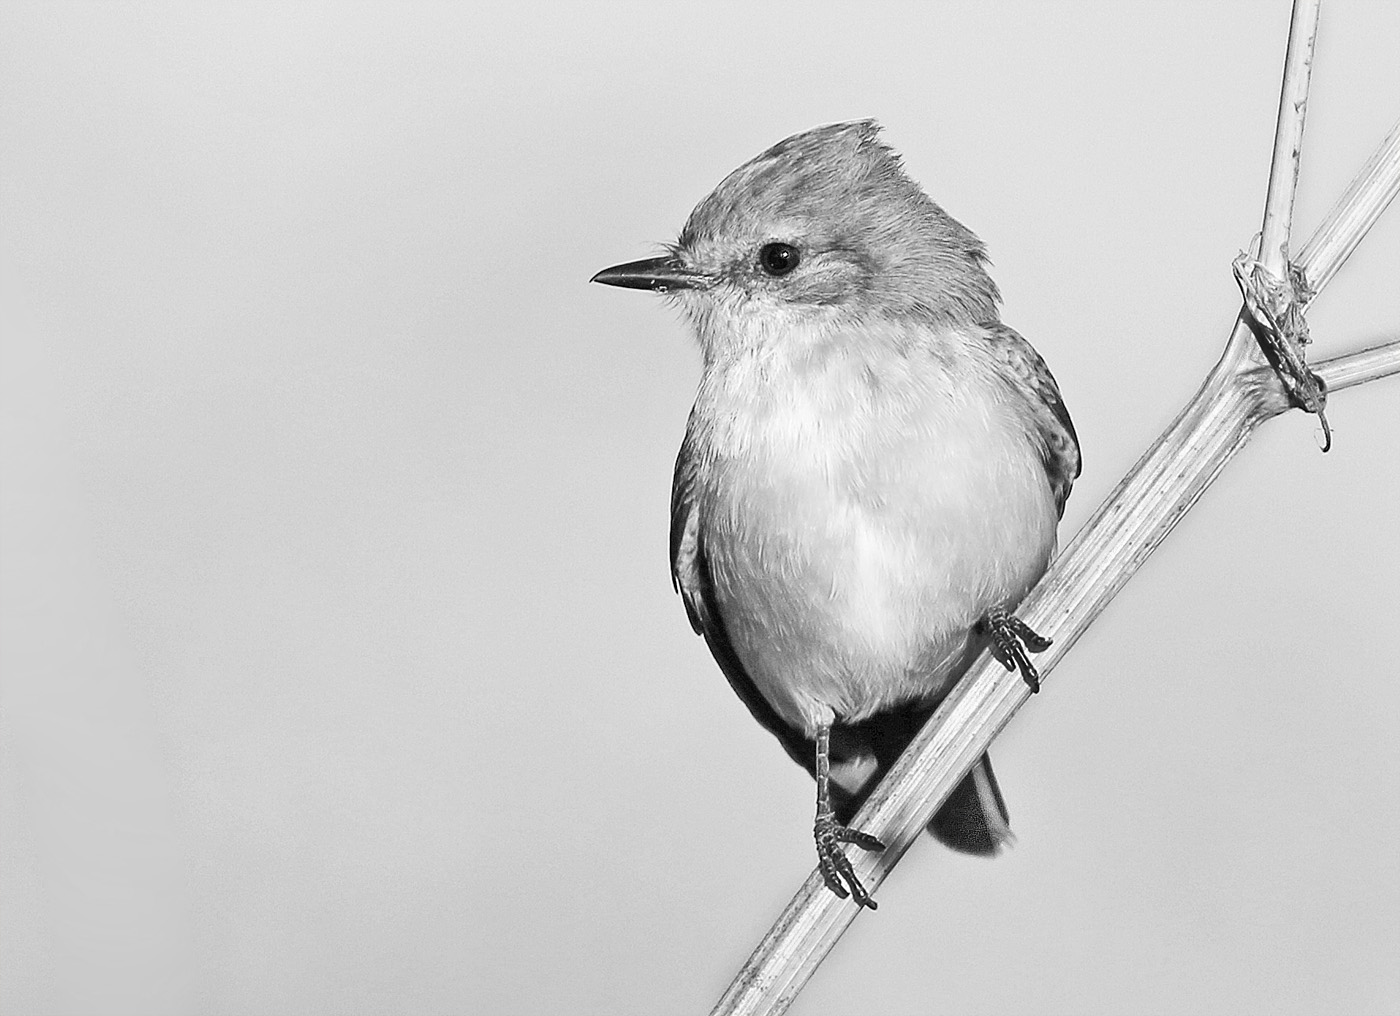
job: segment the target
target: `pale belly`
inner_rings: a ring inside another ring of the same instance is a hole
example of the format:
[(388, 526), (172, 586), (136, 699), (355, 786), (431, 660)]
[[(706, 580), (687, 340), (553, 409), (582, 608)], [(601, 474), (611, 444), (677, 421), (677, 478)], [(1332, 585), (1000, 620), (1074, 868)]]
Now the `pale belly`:
[(829, 441), (769, 428), (773, 437), (747, 443), (743, 455), (717, 457), (700, 494), (701, 534), (727, 633), (752, 680), (782, 717), (809, 733), (834, 719), (857, 721), (893, 704), (940, 696), (978, 641), (973, 628), (992, 607), (1016, 603), (1042, 574), (1054, 547), (1057, 516), (1042, 462), (1014, 420), (980, 409), (910, 426), (890, 440), (890, 426)]

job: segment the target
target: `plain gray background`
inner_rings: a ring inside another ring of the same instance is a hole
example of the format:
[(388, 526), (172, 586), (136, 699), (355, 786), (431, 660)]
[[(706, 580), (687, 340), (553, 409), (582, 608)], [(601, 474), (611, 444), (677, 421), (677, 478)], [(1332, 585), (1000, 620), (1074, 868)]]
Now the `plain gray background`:
[[(811, 783), (735, 700), (668, 587), (665, 548), (670, 471), (698, 371), (680, 321), (654, 298), (586, 285), (597, 268), (651, 254), (722, 175), (779, 138), (822, 122), (875, 115), (928, 192), (989, 243), (1010, 322), (1050, 361), (1078, 427), (1087, 462), (1063, 527), (1071, 534), (1190, 395), (1219, 351), (1240, 301), (1228, 265), (1259, 227), (1289, 12), (1276, 4), (360, 6), (6, 5), (0, 11), (0, 243), (4, 356), (3, 726), (0, 730), (0, 1009), (7, 1013), (644, 1013), (705, 1011), (811, 867)], [(1400, 382), (1390, 379), (1334, 398), (1335, 450), (1321, 456), (1316, 423), (1295, 413), (1265, 428), (1081, 642), (993, 751), (1020, 843), (992, 863), (954, 856), (930, 841), (914, 849), (814, 980), (794, 1013), (1376, 1013), (1400, 1011), (1400, 639)], [(1335, 2), (1324, 9), (1296, 220), (1303, 239), (1400, 113), (1400, 4)], [(1396, 335), (1400, 317), (1400, 211), (1392, 209), (1310, 313), (1319, 357)]]

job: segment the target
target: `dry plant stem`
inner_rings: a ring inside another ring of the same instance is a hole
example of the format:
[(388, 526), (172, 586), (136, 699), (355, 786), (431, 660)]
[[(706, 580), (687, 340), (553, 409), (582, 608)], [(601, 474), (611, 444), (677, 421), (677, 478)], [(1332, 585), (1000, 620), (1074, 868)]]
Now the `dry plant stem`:
[(1400, 121), (1397, 121), (1362, 170), (1339, 199), (1325, 220), (1296, 256), (1296, 265), (1302, 270), (1310, 293), (1321, 292), (1383, 210), (1400, 192)]
[(1315, 365), (1317, 372), (1327, 383), (1331, 391), (1337, 391), (1400, 372), (1400, 337), (1384, 343), (1323, 361)]
[[(1243, 314), (1237, 321), (1221, 359), (1193, 399), (1079, 532), (1017, 612), (1029, 625), (1055, 638), (1054, 646), (1037, 658), (1043, 680), (1263, 422), (1291, 407), (1290, 400), (1262, 356)], [(923, 830), (937, 808), (1030, 694), (1023, 681), (984, 654), (940, 707), (852, 823), (887, 843), (885, 852), (852, 858), (859, 878), (873, 892)], [(713, 1009), (712, 1016), (784, 1012), (860, 909), (830, 893), (814, 871)], [(1314, 293), (1326, 285), (1400, 187), (1400, 131), (1393, 130), (1297, 258)], [(1334, 391), (1400, 371), (1400, 340), (1315, 364), (1313, 369)]]
[(1307, 100), (1321, 0), (1294, 0), (1276, 130), (1260, 245), (1259, 259), (1274, 275), (1282, 277), (1286, 271), (1290, 227), (1301, 159), (1301, 148)]

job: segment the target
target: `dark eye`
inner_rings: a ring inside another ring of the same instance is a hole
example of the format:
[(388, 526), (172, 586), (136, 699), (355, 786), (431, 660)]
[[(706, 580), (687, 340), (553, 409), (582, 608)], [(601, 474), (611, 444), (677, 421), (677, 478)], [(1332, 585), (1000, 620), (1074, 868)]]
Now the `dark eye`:
[(794, 270), (800, 262), (800, 254), (797, 248), (783, 242), (773, 242), (763, 246), (759, 253), (759, 262), (764, 271), (773, 276), (783, 276)]

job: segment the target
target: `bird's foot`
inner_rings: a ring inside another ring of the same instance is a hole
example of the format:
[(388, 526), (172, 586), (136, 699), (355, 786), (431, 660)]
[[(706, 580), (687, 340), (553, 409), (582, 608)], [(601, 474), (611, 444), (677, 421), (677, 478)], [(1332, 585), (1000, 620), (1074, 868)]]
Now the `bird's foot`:
[[(857, 905), (875, 910), (877, 906), (857, 877), (841, 843), (850, 843), (868, 851), (882, 851), (886, 846), (875, 837), (839, 824), (830, 810), (818, 814), (814, 829), (820, 871), (825, 882), (832, 892), (843, 899), (852, 895)], [(849, 893), (842, 880), (849, 886)]]
[(996, 608), (986, 616), (985, 625), (990, 636), (992, 655), (1009, 671), (1019, 670), (1022, 677), (1032, 693), (1038, 692), (1040, 687), (1039, 675), (1028, 654), (1042, 652), (1052, 644), (1050, 640), (1038, 634), (1016, 616), (1001, 608)]

